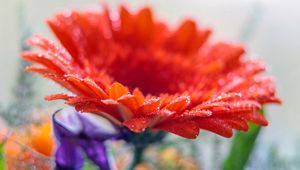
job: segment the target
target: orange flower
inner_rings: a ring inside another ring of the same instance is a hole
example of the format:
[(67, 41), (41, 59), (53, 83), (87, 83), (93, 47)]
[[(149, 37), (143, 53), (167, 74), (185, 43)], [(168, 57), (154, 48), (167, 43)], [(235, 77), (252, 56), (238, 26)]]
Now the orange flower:
[(49, 120), (47, 123), (38, 126), (34, 126), (30, 131), (28, 140), (29, 146), (38, 152), (46, 156), (52, 156), (54, 149), (54, 142), (52, 136), (52, 126)]
[(48, 121), (44, 122), (40, 125), (35, 125), (28, 129), (24, 132), (15, 132), (8, 136), (4, 146), (4, 152), (6, 163), (6, 169), (18, 169), (31, 168), (35, 167), (39, 169), (51, 169), (52, 164), (51, 159), (52, 154), (54, 150), (54, 142), (52, 138), (52, 132), (51, 123), (48, 119)]
[(251, 121), (260, 125), (269, 124), (259, 112), (262, 104), (274, 102), (279, 104), (279, 100), (275, 94), (275, 87), (272, 79), (258, 74), (264, 71), (264, 67), (259, 61), (249, 60), (243, 57), (244, 47), (223, 42), (206, 42), (211, 31), (200, 27), (192, 20), (186, 20), (176, 29), (169, 28), (164, 22), (154, 20), (150, 8), (144, 8), (135, 13), (129, 12), (123, 5), (117, 14), (113, 14), (106, 8), (102, 11), (70, 11), (58, 14), (47, 22), (50, 27), (62, 44), (57, 45), (40, 36), (35, 36), (28, 41), (31, 45), (41, 48), (43, 53), (30, 51), (22, 53), (24, 59), (41, 65), (27, 67), (28, 71), (37, 72), (45, 77), (53, 80), (74, 93), (74, 95), (59, 94), (46, 97), (47, 100), (64, 99), (67, 104), (75, 106), (78, 111), (91, 112), (105, 117), (115, 124), (121, 126), (125, 126), (132, 131), (138, 133), (143, 131), (147, 128), (167, 131), (188, 138), (196, 138), (200, 129), (205, 129), (226, 137), (232, 136), (232, 129), (247, 131), (248, 127), (247, 122)]

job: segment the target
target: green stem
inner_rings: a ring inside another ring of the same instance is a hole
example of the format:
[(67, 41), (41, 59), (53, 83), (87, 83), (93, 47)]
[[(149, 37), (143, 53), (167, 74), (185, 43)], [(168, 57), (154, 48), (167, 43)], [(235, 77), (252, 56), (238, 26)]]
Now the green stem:
[[(261, 127), (252, 123), (251, 122), (248, 133), (237, 132), (237, 133), (233, 139), (231, 148), (230, 152), (227, 157), (223, 163), (223, 165), (222, 170), (243, 170), (245, 167), (248, 161), (255, 146), (255, 142), (260, 132), (261, 128)], [(263, 110), (261, 110), (261, 113), (264, 114)]]
[(2, 143), (0, 143), (0, 169), (4, 169), (5, 168), (5, 164), (4, 159), (3, 150), (4, 144)]
[(143, 156), (145, 148), (144, 146), (134, 146), (134, 152), (133, 159), (128, 169), (129, 170), (134, 170), (135, 167), (143, 161)]

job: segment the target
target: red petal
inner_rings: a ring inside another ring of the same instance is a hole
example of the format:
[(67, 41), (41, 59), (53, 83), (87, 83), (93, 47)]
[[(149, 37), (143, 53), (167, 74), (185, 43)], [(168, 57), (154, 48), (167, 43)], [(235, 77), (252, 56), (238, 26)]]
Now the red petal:
[(75, 96), (70, 96), (66, 94), (53, 94), (55, 95), (50, 95), (45, 97), (46, 100), (67, 100)]
[(171, 37), (173, 44), (173, 50), (181, 50), (185, 52), (189, 51), (188, 50), (188, 47), (190, 43), (190, 42), (194, 37), (195, 39), (196, 29), (196, 25), (194, 21), (190, 20), (187, 20), (182, 23), (174, 34), (172, 38)]
[(190, 98), (189, 96), (183, 96), (179, 97), (174, 100), (164, 108), (167, 109), (171, 111), (176, 111), (178, 113), (182, 112), (183, 110), (187, 108), (190, 103), (191, 103)]
[(155, 111), (159, 109), (160, 109), (161, 102), (159, 98), (152, 98), (154, 99), (150, 99), (145, 102), (138, 110), (137, 113), (142, 115), (146, 115)]
[(172, 123), (167, 123), (160, 125), (156, 127), (155, 128), (163, 130), (176, 134), (185, 138), (193, 139), (197, 138), (197, 137), (199, 133), (199, 128), (197, 124), (193, 121), (188, 121), (184, 122)]
[(34, 72), (42, 75), (54, 73), (52, 71), (46, 68), (34, 66), (28, 66), (24, 69), (27, 71)]
[(129, 92), (128, 88), (119, 83), (113, 83), (108, 90), (109, 97), (113, 99), (117, 99), (122, 96), (129, 93)]
[(120, 29), (121, 35), (125, 35), (126, 36), (130, 35), (131, 31), (132, 33), (133, 27), (133, 18), (132, 16), (124, 6), (121, 6), (120, 9), (120, 13), (119, 11), (120, 15), (121, 27)]
[(134, 33), (137, 38), (138, 38), (140, 42), (139, 43), (149, 42), (153, 36), (154, 23), (153, 22), (151, 11), (149, 8), (145, 8), (141, 10), (140, 11), (136, 17), (137, 17), (136, 22), (136, 32)]
[(252, 112), (248, 113), (244, 114), (246, 115), (241, 114), (243, 118), (245, 118), (247, 120), (259, 125), (263, 126), (267, 126), (268, 124), (268, 122), (262, 114), (258, 112)]
[(74, 75), (65, 75), (66, 78), (73, 86), (74, 87), (79, 91), (82, 93), (78, 94), (79, 95), (86, 95), (88, 97), (94, 97), (99, 98), (99, 96), (94, 91), (90, 89), (89, 85), (88, 85), (84, 82), (85, 80), (78, 77)]
[(257, 102), (252, 100), (240, 100), (242, 101), (238, 101), (230, 103), (230, 108), (231, 112), (245, 112), (257, 110), (261, 109), (261, 105)]
[(75, 105), (75, 109), (78, 111), (85, 112), (89, 112), (97, 114), (106, 118), (111, 121), (116, 125), (121, 126), (122, 124), (122, 120), (119, 115), (120, 115), (118, 111), (117, 112), (115, 111), (116, 109), (112, 107), (109, 109), (101, 108), (98, 103), (84, 102), (79, 102)]
[(135, 113), (142, 103), (139, 103), (139, 101), (137, 97), (136, 96), (127, 94), (128, 95), (124, 95), (118, 99), (118, 102), (129, 108), (133, 113)]
[(138, 101), (140, 102), (138, 103), (144, 103), (145, 98), (142, 92), (137, 88), (134, 89), (132, 94), (136, 96)]
[(183, 115), (183, 116), (194, 117), (207, 117), (212, 115), (212, 112), (208, 110), (201, 110), (193, 109), (193, 110), (185, 112)]
[(82, 81), (85, 83), (86, 87), (87, 86), (98, 96), (102, 99), (104, 99), (108, 98), (108, 96), (104, 91), (104, 90), (97, 85), (92, 79), (87, 78)]
[(52, 30), (63, 45), (68, 51), (71, 55), (75, 62), (81, 65), (82, 63), (79, 58), (77, 48), (74, 41), (73, 40), (71, 35), (69, 34), (72, 33), (68, 31), (71, 31), (63, 24), (64, 23), (60, 21), (56, 18), (54, 18), (52, 19), (47, 21), (49, 26)]
[(123, 122), (123, 125), (130, 129), (132, 131), (138, 133), (143, 131), (148, 127), (151, 120), (151, 118), (146, 117), (143, 117), (139, 118), (135, 118), (127, 120), (128, 121)]
[(55, 60), (52, 60), (44, 54), (40, 54), (33, 52), (23, 52), (22, 55), (23, 59), (27, 60), (28, 61), (38, 63), (48, 68), (53, 72), (55, 72), (59, 74), (63, 74), (64, 72), (57, 64)]
[(198, 125), (200, 129), (204, 129), (215, 133), (228, 138), (232, 136), (233, 135), (232, 128), (231, 126), (227, 124), (224, 120), (209, 118), (205, 119), (201, 119), (197, 120)]

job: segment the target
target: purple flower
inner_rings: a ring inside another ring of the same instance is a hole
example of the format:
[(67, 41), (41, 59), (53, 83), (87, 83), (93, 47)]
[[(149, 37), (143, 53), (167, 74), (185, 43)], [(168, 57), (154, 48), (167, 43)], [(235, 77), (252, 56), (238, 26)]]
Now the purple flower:
[(57, 141), (58, 147), (55, 154), (56, 162), (56, 169), (72, 169), (76, 170), (82, 168), (84, 164), (84, 159), (86, 155), (96, 165), (102, 170), (108, 170), (112, 169), (112, 165), (110, 163), (107, 155), (107, 151), (105, 145), (105, 141), (111, 139), (115, 139), (122, 138), (122, 133), (106, 120), (100, 117), (93, 114), (87, 113), (80, 113), (71, 108), (61, 110), (57, 111), (53, 116), (53, 121), (54, 133)]

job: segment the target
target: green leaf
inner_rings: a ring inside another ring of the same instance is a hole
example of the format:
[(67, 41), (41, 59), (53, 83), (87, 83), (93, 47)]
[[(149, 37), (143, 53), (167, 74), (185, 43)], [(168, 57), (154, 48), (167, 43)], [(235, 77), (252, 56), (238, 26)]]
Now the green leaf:
[(86, 158), (84, 166), (82, 169), (83, 170), (94, 170), (98, 169), (91, 161)]
[(5, 166), (4, 158), (3, 151), (4, 144), (2, 142), (0, 145), (0, 170), (3, 170)]
[[(255, 145), (255, 142), (260, 131), (261, 127), (250, 122), (249, 126), (249, 130), (247, 133), (237, 132), (232, 141), (232, 144), (231, 149), (227, 157), (223, 163), (223, 165), (222, 170), (243, 170), (252, 152)], [(264, 114), (264, 110), (261, 110), (261, 113)]]

